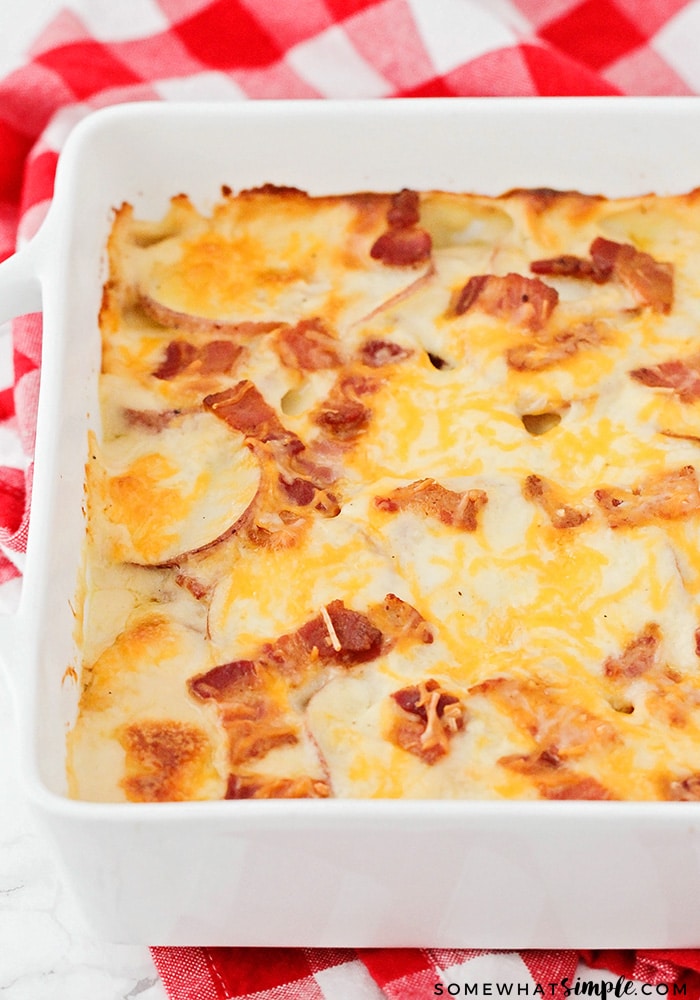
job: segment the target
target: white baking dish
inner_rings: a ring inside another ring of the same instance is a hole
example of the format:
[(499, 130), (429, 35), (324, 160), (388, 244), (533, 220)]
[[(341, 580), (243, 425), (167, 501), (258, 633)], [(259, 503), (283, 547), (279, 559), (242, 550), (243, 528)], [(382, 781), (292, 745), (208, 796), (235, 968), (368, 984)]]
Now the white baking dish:
[(65, 671), (75, 661), (73, 604), (81, 559), (83, 475), (88, 429), (96, 418), (96, 377), (100, 367), (97, 318), (104, 275), (103, 251), (113, 208), (128, 199), (142, 216), (160, 216), (171, 194), (184, 191), (204, 208), (218, 196), (222, 183), (238, 189), (267, 182), (300, 186), (314, 193), (437, 187), (496, 194), (515, 186), (572, 188), (614, 196), (648, 191), (681, 192), (700, 184), (700, 102), (690, 99), (603, 99), (446, 100), (367, 103), (262, 103), (234, 105), (129, 105), (95, 114), (74, 130), (62, 156), (53, 207), (34, 241), (0, 267), (0, 318), (44, 308), (44, 353), (31, 530), (20, 610), (1, 624), (2, 646), (16, 696), (22, 747), (22, 781), (29, 801), (51, 837), (92, 924), (109, 939), (150, 944), (210, 945), (663, 948), (700, 946), (700, 806), (688, 803), (538, 802), (257, 801), (107, 805), (69, 801), (64, 794), (64, 740), (76, 707), (77, 686)]

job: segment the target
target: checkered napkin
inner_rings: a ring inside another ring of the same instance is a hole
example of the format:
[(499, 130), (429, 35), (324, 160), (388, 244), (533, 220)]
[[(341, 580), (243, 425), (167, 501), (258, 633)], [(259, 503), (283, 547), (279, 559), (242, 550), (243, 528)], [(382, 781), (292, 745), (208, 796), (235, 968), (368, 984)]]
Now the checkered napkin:
[[(323, 98), (386, 98), (402, 96), (681, 95), (700, 93), (700, 0), (296, 0), (69, 0), (0, 86), (0, 260), (36, 233), (50, 202), (57, 158), (69, 131), (82, 117), (98, 107), (134, 100), (211, 100)], [(621, 995), (621, 985), (648, 995), (700, 997), (700, 952), (507, 952), (416, 950), (337, 951), (333, 950), (154, 948), (151, 954), (172, 1000), (216, 1000), (257, 997), (261, 1000), (411, 1000), (434, 996), (577, 996), (576, 984), (608, 983)], [(13, 322), (13, 357), (0, 398), (0, 585), (20, 576), (28, 529), (35, 419), (41, 356), (41, 320), (36, 314)]]
[(689, 1000), (700, 998), (700, 951), (610, 951), (588, 952), (566, 951), (501, 951), (420, 949), (336, 950), (221, 948), (152, 948), (152, 954), (164, 984), (173, 1000), (427, 1000), (434, 997), (558, 998), (597, 997), (683, 997)]

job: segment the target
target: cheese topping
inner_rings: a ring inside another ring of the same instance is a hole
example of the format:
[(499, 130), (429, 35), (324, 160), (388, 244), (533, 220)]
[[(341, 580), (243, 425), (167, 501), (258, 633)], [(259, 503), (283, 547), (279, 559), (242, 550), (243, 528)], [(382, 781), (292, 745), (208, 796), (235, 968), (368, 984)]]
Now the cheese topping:
[(119, 801), (260, 797), (360, 797), (690, 799), (700, 798), (700, 349), (700, 195), (610, 199), (549, 191), (515, 191), (496, 199), (435, 191), (312, 198), (294, 189), (267, 187), (224, 197), (208, 216), (179, 195), (162, 221), (138, 220), (127, 204), (116, 213), (100, 322), (103, 342), (102, 429), (91, 442), (86, 481), (88, 519), (81, 704), (68, 747), (69, 792), (79, 799)]

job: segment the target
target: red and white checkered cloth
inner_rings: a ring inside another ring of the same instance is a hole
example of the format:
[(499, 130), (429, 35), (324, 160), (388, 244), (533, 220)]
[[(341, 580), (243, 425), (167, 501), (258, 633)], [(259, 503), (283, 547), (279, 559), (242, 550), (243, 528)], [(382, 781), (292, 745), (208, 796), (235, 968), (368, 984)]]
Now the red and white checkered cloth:
[(426, 1000), (434, 996), (537, 998), (649, 996), (697, 999), (700, 995), (700, 951), (593, 952), (551, 951), (492, 952), (480, 950), (405, 949), (337, 950), (226, 948), (153, 948), (152, 955), (169, 995), (177, 1000)]
[[(0, 260), (35, 233), (50, 202), (57, 158), (70, 129), (89, 112), (104, 105), (137, 100), (212, 100), (493, 95), (683, 95), (700, 93), (700, 0), (316, 0), (69, 0), (0, 86)], [(422, 950), (337, 951), (333, 950), (153, 948), (153, 958), (172, 1000), (217, 1000), (255, 997), (259, 1000), (411, 1000), (434, 996), (576, 996), (576, 984), (609, 983), (607, 991), (622, 995), (617, 977), (638, 994), (682, 996), (700, 999), (700, 952), (505, 952)], [(13, 371), (0, 395), (0, 585), (18, 577), (28, 529), (34, 430), (41, 355), (40, 316), (17, 319), (13, 327)]]

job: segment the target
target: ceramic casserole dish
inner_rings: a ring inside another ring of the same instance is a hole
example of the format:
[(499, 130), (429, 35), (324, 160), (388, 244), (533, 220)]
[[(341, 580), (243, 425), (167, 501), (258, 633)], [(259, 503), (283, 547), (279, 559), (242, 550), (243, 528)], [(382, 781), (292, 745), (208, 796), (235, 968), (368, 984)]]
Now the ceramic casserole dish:
[(160, 218), (171, 196), (183, 191), (204, 208), (216, 201), (224, 184), (239, 189), (268, 183), (295, 186), (314, 194), (432, 188), (497, 195), (512, 188), (543, 187), (617, 196), (687, 192), (700, 185), (700, 104), (693, 99), (470, 99), (378, 102), (127, 105), (93, 114), (73, 131), (61, 157), (53, 205), (37, 237), (0, 266), (0, 319), (43, 310), (44, 344), (31, 529), (20, 607), (0, 628), (21, 734), (22, 786), (94, 928), (110, 940), (157, 945), (550, 948), (667, 948), (700, 946), (700, 810), (694, 802), (287, 800), (102, 804), (74, 801), (66, 795), (65, 746), (80, 692), (67, 667), (76, 661), (74, 603), (81, 565), (84, 531), (84, 471), (90, 430), (96, 428), (100, 341), (97, 321), (105, 276), (105, 245), (116, 206), (128, 200), (141, 217)]

